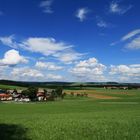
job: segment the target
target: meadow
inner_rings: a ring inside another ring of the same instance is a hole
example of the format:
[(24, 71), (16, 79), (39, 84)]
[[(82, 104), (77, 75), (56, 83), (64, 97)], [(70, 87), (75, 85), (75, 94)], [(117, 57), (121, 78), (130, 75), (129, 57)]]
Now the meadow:
[[(69, 94), (62, 100), (43, 102), (35, 103), (37, 102), (27, 103), (0, 103), (0, 139), (5, 140), (67, 140), (140, 140), (140, 90), (122, 90), (88, 89), (83, 89), (81, 90), (65, 90), (65, 92)], [(89, 97), (79, 97), (68, 95), (72, 92), (77, 93), (88, 93)]]
[(22, 89), (27, 89), (24, 87), (17, 86), (11, 85), (6, 85), (0, 84), (0, 89), (15, 89), (19, 90)]

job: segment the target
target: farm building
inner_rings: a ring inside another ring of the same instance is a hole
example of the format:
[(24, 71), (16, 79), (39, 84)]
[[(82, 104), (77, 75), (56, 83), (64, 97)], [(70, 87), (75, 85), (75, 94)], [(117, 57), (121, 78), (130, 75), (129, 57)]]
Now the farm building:
[(13, 99), (11, 95), (10, 94), (2, 93), (4, 94), (0, 94), (0, 100), (3, 101), (9, 101)]
[(42, 89), (38, 89), (37, 96), (38, 101), (41, 101), (50, 99), (50, 98), (52, 91), (51, 89), (47, 90)]
[(3, 101), (12, 100), (12, 95), (8, 94), (7, 94), (5, 90), (0, 90), (0, 100)]
[(45, 96), (45, 94), (43, 93), (37, 93), (37, 97), (38, 101), (40, 101), (44, 100)]

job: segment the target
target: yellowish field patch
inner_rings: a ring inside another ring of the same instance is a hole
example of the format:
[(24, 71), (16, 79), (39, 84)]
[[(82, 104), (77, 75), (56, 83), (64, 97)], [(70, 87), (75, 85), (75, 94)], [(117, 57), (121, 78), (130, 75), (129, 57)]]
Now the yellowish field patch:
[(113, 94), (114, 96), (114, 94), (119, 95), (125, 95), (123, 94), (129, 95), (133, 95), (131, 96), (135, 95), (132, 93), (128, 93), (128, 92), (124, 90), (125, 91), (118, 92), (114, 90), (111, 91), (113, 92), (108, 91), (108, 93), (106, 89), (105, 92), (97, 90), (65, 90), (65, 92), (70, 93), (72, 92), (76, 94), (77, 93), (81, 93), (94, 94), (94, 93), (97, 94), (111, 94), (109, 95)]
[[(120, 99), (120, 97), (114, 97), (106, 95), (104, 94), (107, 94), (102, 92), (98, 92), (95, 90), (67, 90), (66, 92), (67, 94), (71, 94), (73, 92), (74, 95), (79, 94), (84, 94), (85, 93), (89, 95), (87, 96), (93, 98), (96, 99), (94, 98), (99, 99)], [(117, 94), (117, 93), (116, 92), (116, 94)]]
[(121, 97), (115, 97), (104, 95), (99, 94), (101, 95), (98, 94), (89, 94), (88, 97), (90, 97), (98, 99), (119, 99)]

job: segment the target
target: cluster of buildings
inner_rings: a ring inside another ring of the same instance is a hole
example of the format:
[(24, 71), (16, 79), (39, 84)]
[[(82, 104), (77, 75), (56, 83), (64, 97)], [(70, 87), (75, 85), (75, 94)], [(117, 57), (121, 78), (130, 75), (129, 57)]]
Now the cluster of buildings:
[(7, 91), (0, 89), (0, 101), (5, 101), (5, 100), (9, 101), (13, 99), (12, 95), (8, 93), (7, 92)]
[[(27, 96), (25, 96), (22, 94), (22, 90), (4, 90), (0, 89), (0, 101), (14, 101), (25, 102), (29, 102), (30, 100), (31, 99)], [(47, 91), (47, 96), (45, 93), (43, 89), (38, 89), (38, 92), (36, 94), (36, 98), (37, 96), (36, 100), (41, 101), (46, 100), (50, 98), (51, 92), (52, 90)]]

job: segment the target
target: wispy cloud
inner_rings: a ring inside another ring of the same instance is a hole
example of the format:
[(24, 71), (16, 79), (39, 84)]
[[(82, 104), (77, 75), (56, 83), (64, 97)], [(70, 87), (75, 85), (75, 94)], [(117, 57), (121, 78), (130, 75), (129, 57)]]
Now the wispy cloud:
[(115, 0), (111, 2), (109, 7), (109, 11), (110, 13), (119, 14), (121, 15), (126, 13), (126, 12), (132, 8), (132, 5), (128, 5), (128, 6), (121, 5), (120, 1), (116, 0)]
[(53, 0), (45, 0), (41, 2), (39, 6), (42, 8), (43, 8), (43, 12), (45, 13), (49, 13), (49, 14), (53, 13), (53, 11), (51, 7), (53, 2)]
[(81, 59), (81, 56), (82, 58), (85, 54), (80, 53), (75, 51), (74, 49), (70, 48), (66, 50), (65, 51), (59, 52), (53, 55), (57, 58), (58, 58), (58, 59), (66, 64), (70, 64), (77, 60)]
[(72, 45), (67, 44), (64, 42), (58, 42), (53, 38), (29, 38), (22, 43), (23, 44), (23, 48), (30, 51), (34, 52), (38, 52), (46, 56), (52, 56), (65, 63), (70, 63), (80, 58), (81, 54), (77, 52), (73, 49), (75, 47)]
[(47, 62), (37, 61), (35, 65), (35, 67), (39, 68), (40, 69), (44, 69), (49, 70), (53, 71), (51, 70), (56, 71), (61, 70), (64, 68), (61, 66), (59, 66), (51, 62)]
[(110, 46), (114, 46), (120, 42), (121, 41), (117, 41), (110, 43)]
[(104, 28), (108, 27), (108, 25), (105, 21), (101, 20), (99, 22), (98, 20), (97, 26), (99, 27), (103, 27)]
[(125, 41), (132, 38), (133, 37), (139, 34), (140, 34), (140, 29), (135, 29), (137, 30), (134, 30), (130, 32), (126, 35), (121, 38), (121, 41)]
[(71, 48), (74, 46), (70, 45), (69, 45), (63, 42), (58, 42), (53, 38), (33, 37), (29, 37), (31, 38), (25, 39), (22, 43), (22, 48), (33, 52), (37, 52), (41, 53), (46, 56), (53, 55), (58, 52), (63, 51), (69, 48)]
[(76, 11), (76, 15), (75, 15), (82, 23), (86, 18), (86, 17), (90, 10), (87, 8), (80, 8)]
[(13, 48), (21, 48), (25, 50), (33, 52), (42, 54), (44, 56), (51, 56), (60, 61), (68, 64), (71, 63), (76, 60), (80, 59), (83, 54), (79, 53), (76, 51), (74, 49), (75, 46), (61, 41), (61, 42), (56, 41), (54, 38), (50, 38), (44, 37), (45, 38), (39, 37), (30, 37), (19, 42), (18, 42), (14, 40), (16, 39), (11, 36), (7, 37), (0, 37), (0, 40), (3, 44)]
[(125, 48), (133, 50), (137, 50), (140, 49), (140, 29), (135, 29), (137, 30), (134, 30), (125, 35), (118, 41), (112, 43), (109, 45), (113, 46), (119, 43), (125, 43)]
[(6, 36), (3, 37), (0, 37), (0, 43), (1, 41), (4, 45), (9, 46), (12, 48), (18, 48), (18, 45), (15, 41), (15, 36), (13, 35), (9, 36), (4, 37)]
[(97, 24), (98, 27), (105, 28), (109, 27), (109, 24), (105, 21), (99, 16), (96, 16), (96, 20)]
[(136, 50), (140, 49), (140, 36), (139, 36), (135, 38), (130, 42), (125, 45), (125, 48), (132, 49), (132, 50)]

